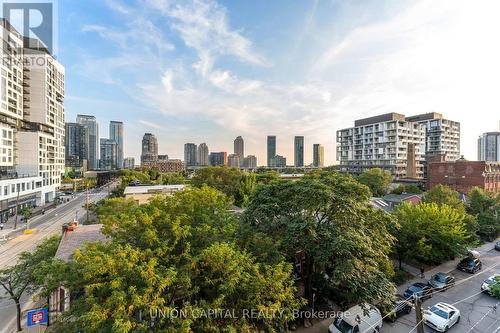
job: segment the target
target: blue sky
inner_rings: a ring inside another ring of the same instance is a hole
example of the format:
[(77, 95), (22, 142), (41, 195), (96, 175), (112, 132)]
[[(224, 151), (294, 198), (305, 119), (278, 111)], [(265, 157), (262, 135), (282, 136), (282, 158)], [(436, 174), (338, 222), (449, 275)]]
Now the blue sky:
[(211, 151), (232, 151), (233, 138), (241, 134), (245, 140), (247, 154), (257, 155), (259, 164), (265, 162), (265, 142), (267, 134), (278, 135), (278, 152), (293, 162), (293, 135), (304, 135), (306, 143), (306, 163), (312, 162), (312, 144), (324, 144), (327, 165), (335, 162), (335, 130), (352, 125), (355, 118), (390, 112), (413, 114), (435, 111), (462, 123), (462, 151), (468, 159), (476, 159), (476, 139), (481, 132), (498, 129), (500, 117), (498, 95), (500, 53), (496, 35), (500, 28), (495, 16), (499, 9), (498, 1), (488, 1), (384, 1), (289, 1), (137, 0), (59, 0), (59, 60), (66, 66), (66, 121), (73, 121), (78, 113), (94, 114), (100, 121), (102, 137), (108, 137), (108, 120), (122, 120), (125, 124), (125, 156), (140, 157), (140, 139), (145, 131), (158, 135), (160, 152), (175, 158), (182, 158), (184, 142), (207, 143)]

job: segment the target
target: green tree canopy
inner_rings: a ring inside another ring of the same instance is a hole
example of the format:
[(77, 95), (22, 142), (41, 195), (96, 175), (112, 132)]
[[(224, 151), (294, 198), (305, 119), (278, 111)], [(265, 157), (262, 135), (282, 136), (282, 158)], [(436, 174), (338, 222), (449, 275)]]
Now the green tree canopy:
[(424, 203), (414, 206), (407, 203), (398, 206), (394, 213), (399, 223), (400, 227), (392, 230), (393, 236), (398, 240), (394, 249), (395, 254), (401, 259), (417, 259), (425, 262), (434, 263), (439, 263), (457, 256), (465, 254), (470, 246), (475, 245), (476, 239), (474, 233), (470, 232), (470, 228), (468, 224), (471, 221), (466, 213), (449, 206), (445, 204), (439, 205), (435, 203)]
[(480, 188), (475, 187), (469, 192), (468, 197), (467, 212), (477, 217), (478, 225), (478, 234), (490, 241), (492, 241), (500, 235), (500, 195), (489, 194)]
[(389, 171), (378, 168), (374, 168), (366, 171), (361, 174), (357, 179), (361, 183), (369, 187), (371, 191), (374, 196), (382, 196), (386, 194), (388, 190), (390, 184), (392, 180), (392, 177)]
[(0, 269), (0, 286), (5, 290), (7, 297), (12, 300), (16, 305), (17, 317), (17, 330), (21, 332), (21, 297), (32, 293), (40, 287), (40, 283), (38, 271), (42, 269), (47, 263), (51, 261), (55, 254), (59, 243), (60, 237), (56, 236), (44, 240), (38, 245), (33, 252), (22, 252), (19, 257), (15, 265)]
[(336, 300), (345, 305), (364, 301), (368, 302), (383, 299), (391, 299), (394, 288), (388, 278), (392, 272), (392, 266), (388, 257), (394, 239), (388, 233), (388, 226), (393, 223), (389, 215), (382, 211), (369, 208), (367, 204), (370, 194), (369, 189), (349, 176), (332, 173), (312, 173), (295, 182), (279, 182), (259, 187), (252, 197), (251, 202), (245, 213), (245, 221), (257, 231), (270, 236), (274, 241), (283, 255), (291, 262), (296, 262), (298, 253), (303, 260), (301, 275), (304, 283), (306, 298), (312, 303), (312, 289), (316, 288), (322, 292), (336, 295)]
[(197, 170), (192, 180), (192, 185), (196, 187), (200, 187), (204, 185), (207, 185), (216, 189), (224, 193), (229, 197), (234, 199), (234, 204), (240, 207), (244, 207), (248, 202), (249, 195), (253, 192), (255, 185), (255, 175), (235, 168), (219, 167), (208, 167)]
[(440, 184), (435, 186), (424, 194), (422, 202), (427, 203), (435, 203), (439, 205), (445, 204), (453, 208), (457, 209), (461, 211), (465, 211), (464, 203), (460, 199), (460, 194), (456, 191), (445, 185)]
[[(157, 197), (144, 206), (120, 198), (110, 199), (99, 209), (105, 232), (110, 238), (109, 243), (89, 244), (82, 250), (77, 250), (73, 261), (66, 266), (59, 280), (73, 292), (71, 310), (59, 319), (55, 327), (56, 332), (74, 332), (79, 329), (88, 332), (151, 332), (150, 323), (160, 312), (167, 315), (154, 319), (154, 332), (257, 332), (260, 328), (270, 332), (285, 331), (288, 322), (292, 320), (292, 310), (301, 307), (302, 301), (297, 297), (291, 274), (291, 265), (283, 262), (271, 263), (261, 261), (238, 241), (239, 222), (235, 216), (227, 211), (231, 203), (225, 195), (214, 189), (205, 186), (178, 192), (169, 197)], [(232, 310), (237, 317), (200, 317), (200, 313), (207, 313), (211, 309)], [(256, 309), (273, 316), (255, 318), (243, 316), (245, 309)]]
[(411, 184), (400, 184), (398, 187), (391, 191), (391, 193), (396, 194), (409, 193), (414, 194), (418, 194), (422, 193), (422, 191), (417, 185)]

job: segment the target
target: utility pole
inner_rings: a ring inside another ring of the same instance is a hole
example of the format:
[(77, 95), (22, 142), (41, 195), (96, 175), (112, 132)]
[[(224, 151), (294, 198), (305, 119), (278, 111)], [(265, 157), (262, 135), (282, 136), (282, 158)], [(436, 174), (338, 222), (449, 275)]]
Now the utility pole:
[(89, 186), (87, 181), (86, 186), (86, 224), (90, 223), (89, 222)]
[(422, 303), (420, 298), (421, 297), (416, 294), (414, 294), (415, 296), (415, 307), (417, 326), (417, 333), (424, 333), (424, 327), (422, 309)]
[(16, 215), (15, 218), (14, 230), (17, 229), (18, 217), (18, 206), (20, 190), (20, 186), (16, 188), (18, 189), (17, 194), (16, 204), (15, 215)]

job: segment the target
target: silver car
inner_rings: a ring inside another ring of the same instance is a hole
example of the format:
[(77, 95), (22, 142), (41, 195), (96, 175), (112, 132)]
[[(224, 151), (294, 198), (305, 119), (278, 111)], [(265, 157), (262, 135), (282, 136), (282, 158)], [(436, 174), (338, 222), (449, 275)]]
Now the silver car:
[(444, 291), (452, 287), (455, 283), (455, 278), (451, 275), (441, 272), (439, 272), (431, 277), (428, 283), (434, 290), (437, 290)]

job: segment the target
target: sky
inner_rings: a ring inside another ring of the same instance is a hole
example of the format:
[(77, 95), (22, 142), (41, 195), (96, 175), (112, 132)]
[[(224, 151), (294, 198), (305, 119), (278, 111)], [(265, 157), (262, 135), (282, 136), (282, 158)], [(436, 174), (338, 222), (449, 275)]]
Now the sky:
[(159, 153), (182, 159), (185, 142), (207, 143), (211, 151), (233, 151), (233, 139), (240, 135), (245, 139), (245, 153), (257, 156), (259, 165), (266, 163), (266, 135), (277, 135), (277, 153), (286, 156), (289, 164), (293, 163), (293, 136), (305, 135), (305, 164), (312, 163), (312, 145), (317, 142), (325, 146), (326, 165), (335, 164), (335, 138), (337, 129), (353, 126), (355, 119), (391, 112), (413, 115), (432, 111), (441, 113), (447, 118), (461, 122), (461, 149), (466, 158), (476, 160), (477, 137), (483, 132), (498, 130), (500, 118), (500, 46), (498, 42), (500, 1), (442, 1), (362, 0), (342, 1), (236, 0), (228, 1), (202, 0), (58, 0), (58, 59), (66, 68), (66, 121), (74, 121), (78, 113), (95, 115), (100, 123), (100, 137), (108, 137), (109, 120), (122, 120), (125, 126), (125, 156), (140, 157), (142, 135), (149, 131), (158, 136)]

